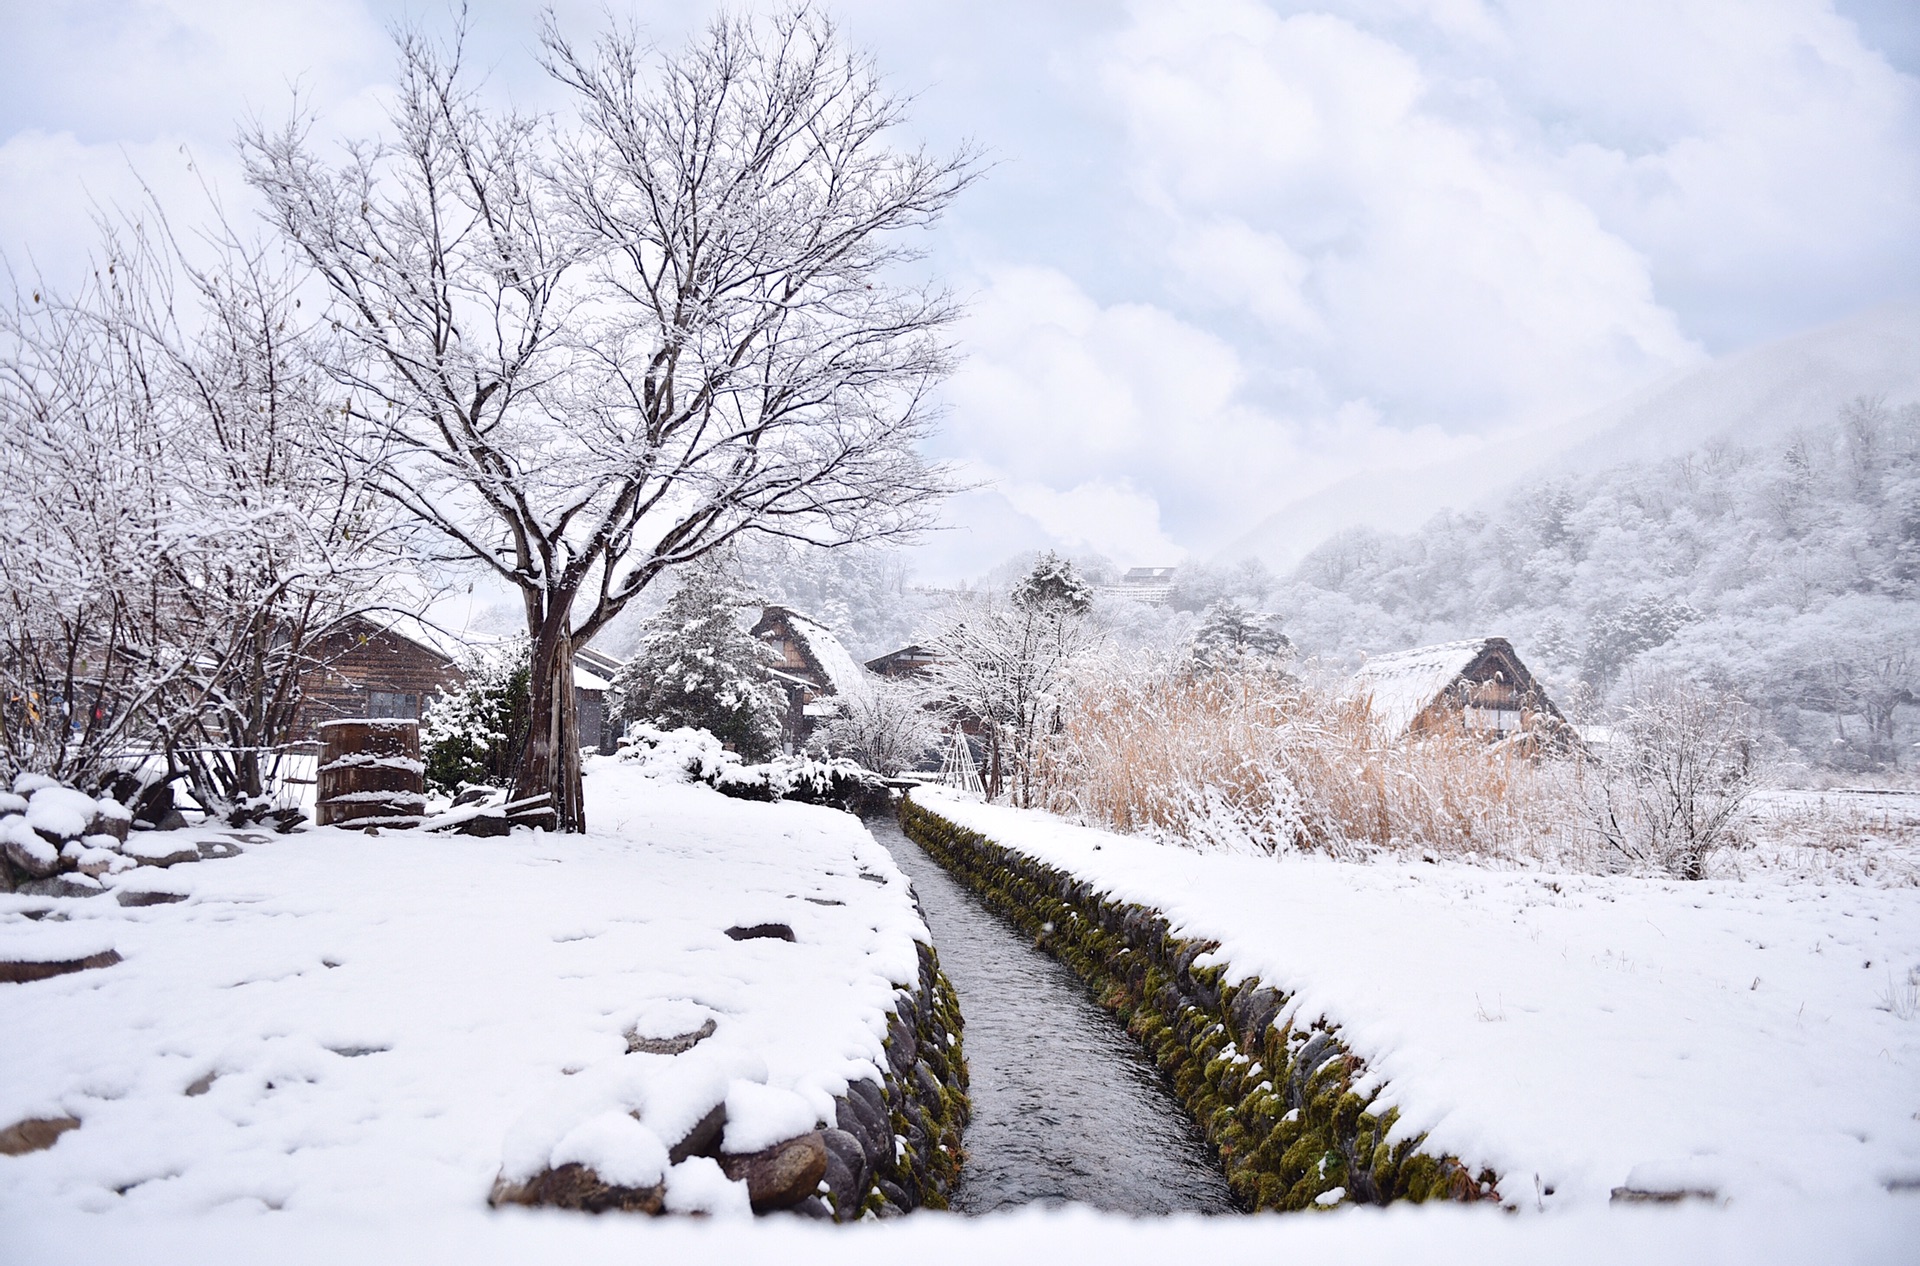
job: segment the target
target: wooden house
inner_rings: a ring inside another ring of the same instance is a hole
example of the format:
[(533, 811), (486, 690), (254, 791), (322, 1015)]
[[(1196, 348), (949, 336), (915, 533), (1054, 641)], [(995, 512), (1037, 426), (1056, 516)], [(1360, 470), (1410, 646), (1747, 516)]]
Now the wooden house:
[(1569, 724), (1505, 639), (1492, 636), (1446, 643), (1370, 658), (1355, 676), (1350, 693), (1367, 701), (1370, 711), (1392, 739), (1415, 737), (1449, 727), (1459, 727), (1492, 740), (1523, 739), (1531, 745), (1561, 747), (1577, 741)]
[[(321, 723), (342, 718), (422, 718), (437, 693), (461, 687), (467, 678), (456, 657), (470, 647), (456, 639), (439, 634), (416, 621), (401, 619), (380, 623), (357, 616), (313, 644), (309, 652), (311, 667), (301, 676), (302, 703), (294, 736), (296, 741), (313, 741)], [(575, 687), (581, 745), (612, 753), (615, 735), (606, 698), (620, 661), (585, 648), (575, 651)]]
[(314, 740), (320, 723), (357, 718), (419, 718), (437, 691), (458, 687), (466, 678), (449, 649), (430, 644), (425, 637), (402, 632), (399, 627), (356, 616), (310, 645), (310, 666), (301, 679), (302, 702), (295, 733), (296, 740)]
[(782, 737), (788, 746), (796, 749), (819, 723), (839, 713), (839, 700), (869, 692), (872, 678), (829, 628), (787, 607), (767, 605), (750, 632), (773, 650), (772, 677), (786, 690), (789, 706)]
[(1172, 597), (1177, 571), (1175, 567), (1132, 567), (1125, 572), (1116, 584), (1103, 587), (1100, 592), (1109, 596), (1123, 598), (1153, 606), (1165, 606)]
[(924, 676), (938, 660), (937, 652), (918, 644), (911, 644), (865, 662), (867, 671), (877, 676), (892, 679)]

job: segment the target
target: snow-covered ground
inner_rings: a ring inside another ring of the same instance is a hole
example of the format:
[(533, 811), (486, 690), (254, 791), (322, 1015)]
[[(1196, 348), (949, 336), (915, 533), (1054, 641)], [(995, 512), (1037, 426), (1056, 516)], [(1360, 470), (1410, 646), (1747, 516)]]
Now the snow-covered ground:
[[(584, 838), (517, 833), (504, 839), (312, 829), (288, 837), (244, 833), (242, 856), (110, 876), (109, 885), (173, 889), (184, 902), (128, 908), (111, 896), (58, 900), (0, 895), (0, 959), (69, 958), (115, 948), (121, 963), (26, 984), (0, 984), (0, 1129), (27, 1118), (78, 1118), (50, 1150), (0, 1158), (0, 1227), (20, 1228), (69, 1215), (230, 1217), (274, 1209), (317, 1217), (483, 1213), (493, 1181), (578, 1159), (639, 1186), (658, 1180), (667, 1145), (725, 1098), (728, 1151), (750, 1151), (834, 1119), (832, 1100), (853, 1079), (875, 1079), (895, 989), (918, 979), (914, 941), (927, 939), (904, 875), (855, 818), (826, 808), (729, 800), (706, 788), (649, 780), (632, 764), (596, 759), (587, 781), (593, 832)], [(714, 1161), (693, 1157), (668, 1175), (668, 1204), (745, 1213), (745, 1185), (726, 1183)], [(715, 1032), (683, 1055), (628, 1054), (628, 1034), (668, 1039), (711, 1021)], [(725, 928), (785, 923), (796, 939), (729, 939)], [(207, 829), (173, 835), (228, 839)]]
[(1713, 1201), (1744, 1209), (1847, 1200), (1907, 1216), (1920, 1201), (1920, 890), (1771, 880), (1692, 882), (1488, 871), (1459, 865), (1207, 856), (923, 788), (912, 794), (926, 806), (1005, 845), (1094, 882), (1106, 894), (1163, 910), (1181, 935), (1219, 940), (1218, 958), (1293, 995), (1289, 1015), (1335, 1021), (1409, 1128), (1430, 1130), (1434, 1146), (1501, 1173), (1504, 1199), (1521, 1209), (1604, 1209), (1614, 1189), (1711, 1192)]

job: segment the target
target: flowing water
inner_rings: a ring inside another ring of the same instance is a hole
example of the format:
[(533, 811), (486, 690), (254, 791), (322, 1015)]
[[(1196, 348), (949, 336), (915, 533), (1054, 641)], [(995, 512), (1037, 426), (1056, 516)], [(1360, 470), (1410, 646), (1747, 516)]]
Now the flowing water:
[(1095, 1004), (1071, 971), (1032, 946), (1025, 936), (947, 873), (887, 818), (866, 823), (909, 875), (924, 907), (942, 967), (957, 991), (964, 1022), (964, 1047), (970, 1070), (973, 1117), (964, 1139), (967, 1156), (952, 1206), (962, 1213), (982, 1213), (1023, 1204), (1075, 1202), (1132, 1214), (1235, 1211), (1231, 1193), (1197, 1129), (1149, 1059), (1112, 1016)]

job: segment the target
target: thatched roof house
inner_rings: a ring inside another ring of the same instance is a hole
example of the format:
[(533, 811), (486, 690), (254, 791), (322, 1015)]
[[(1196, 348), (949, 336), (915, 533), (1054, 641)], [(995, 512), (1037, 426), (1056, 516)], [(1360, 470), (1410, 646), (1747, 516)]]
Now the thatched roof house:
[(773, 648), (776, 658), (771, 670), (775, 680), (787, 689), (790, 713), (785, 727), (787, 740), (796, 745), (804, 740), (815, 723), (838, 714), (837, 699), (867, 694), (872, 688), (873, 676), (849, 653), (830, 628), (785, 606), (766, 606), (750, 632)]
[(1489, 637), (1444, 643), (1371, 658), (1356, 674), (1350, 693), (1367, 700), (1373, 716), (1393, 739), (1427, 733), (1443, 727), (1459, 727), (1494, 738), (1524, 737), (1557, 745), (1570, 741), (1573, 731), (1505, 638)]

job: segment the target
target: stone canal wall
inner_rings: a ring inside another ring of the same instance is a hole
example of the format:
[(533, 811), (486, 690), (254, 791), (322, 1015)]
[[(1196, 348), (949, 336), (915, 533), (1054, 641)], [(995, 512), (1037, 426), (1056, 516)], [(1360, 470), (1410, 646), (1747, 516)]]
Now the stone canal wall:
[[(731, 1180), (744, 1181), (755, 1213), (786, 1211), (839, 1222), (900, 1215), (921, 1207), (944, 1209), (962, 1160), (961, 1138), (970, 1110), (957, 998), (930, 945), (917, 941), (918, 973), (914, 987), (901, 989), (889, 1014), (881, 1079), (856, 1081), (834, 1099), (834, 1122), (748, 1154), (728, 1153), (721, 1146), (727, 1123), (726, 1104), (717, 1105), (668, 1148), (668, 1158), (674, 1165), (695, 1156), (712, 1157)], [(623, 1187), (580, 1163), (566, 1163), (515, 1182), (504, 1175), (496, 1183), (489, 1203), (658, 1214), (666, 1211), (666, 1183)], [(692, 1048), (714, 1031), (711, 1021), (701, 1029), (670, 1040), (630, 1039), (634, 1049), (674, 1056)], [(765, 935), (773, 926), (735, 931)]]
[(1474, 1175), (1455, 1158), (1423, 1152), (1424, 1134), (1388, 1142), (1398, 1112), (1375, 1106), (1380, 1088), (1360, 1089), (1364, 1067), (1331, 1025), (1276, 1023), (1289, 999), (1254, 977), (1227, 984), (1230, 966), (1214, 958), (1215, 942), (1177, 937), (1164, 915), (1147, 907), (1108, 900), (1086, 882), (949, 821), (908, 798), (900, 810), (901, 828), (926, 851), (1073, 970), (1148, 1049), (1218, 1153), (1237, 1198), (1250, 1209), (1294, 1210), (1352, 1202), (1492, 1199), (1496, 1183), (1490, 1170)]
[(961, 1137), (970, 1113), (961, 1016), (956, 996), (931, 947), (918, 942), (919, 988), (901, 993), (889, 1023), (883, 1081), (854, 1083), (836, 1102), (836, 1128), (822, 1132), (828, 1156), (825, 1205), (836, 1221), (863, 1216), (888, 1216), (920, 1207), (945, 1209), (962, 1160)]

